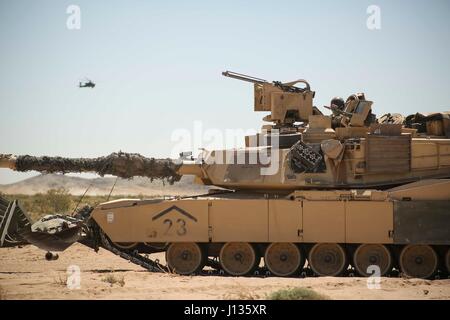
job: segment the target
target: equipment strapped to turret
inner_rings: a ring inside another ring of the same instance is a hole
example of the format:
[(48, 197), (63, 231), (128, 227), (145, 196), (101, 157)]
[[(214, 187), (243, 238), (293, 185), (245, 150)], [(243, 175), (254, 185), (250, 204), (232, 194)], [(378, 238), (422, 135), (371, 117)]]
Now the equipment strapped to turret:
[(320, 164), (323, 160), (323, 156), (319, 153), (314, 150), (314, 149), (303, 142), (299, 141), (293, 145), (290, 150), (290, 154), (291, 166), (294, 172), (301, 172), (305, 171), (314, 172), (318, 168)]

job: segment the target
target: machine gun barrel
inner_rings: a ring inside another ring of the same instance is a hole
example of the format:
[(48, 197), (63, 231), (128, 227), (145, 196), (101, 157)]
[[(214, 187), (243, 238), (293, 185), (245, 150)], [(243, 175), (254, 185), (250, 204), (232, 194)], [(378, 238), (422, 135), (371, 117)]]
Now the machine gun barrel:
[(330, 106), (324, 106), (324, 108), (331, 110), (334, 114), (345, 115), (343, 116), (351, 117), (352, 115), (352, 113), (341, 110), (335, 106), (333, 104), (332, 106), (328, 107)]
[(222, 72), (222, 75), (228, 77), (252, 83), (257, 83), (261, 84), (264, 83), (268, 83), (268, 81), (263, 79), (258, 78), (251, 76), (246, 75), (230, 71), (224, 71), (226, 72)]

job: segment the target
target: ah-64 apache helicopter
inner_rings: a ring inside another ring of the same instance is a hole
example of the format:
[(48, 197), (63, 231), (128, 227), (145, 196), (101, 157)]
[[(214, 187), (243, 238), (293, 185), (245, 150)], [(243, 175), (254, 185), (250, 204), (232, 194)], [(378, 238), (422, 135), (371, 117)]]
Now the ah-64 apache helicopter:
[(79, 88), (85, 88), (90, 87), (88, 88), (93, 88), (97, 85), (94, 82), (87, 78), (83, 79), (85, 80), (79, 82)]

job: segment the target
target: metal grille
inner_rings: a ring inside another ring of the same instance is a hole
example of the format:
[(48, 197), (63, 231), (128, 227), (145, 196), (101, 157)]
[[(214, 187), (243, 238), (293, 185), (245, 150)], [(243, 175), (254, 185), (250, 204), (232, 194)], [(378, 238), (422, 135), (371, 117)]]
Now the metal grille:
[(368, 135), (365, 149), (366, 159), (366, 168), (369, 173), (394, 173), (407, 172), (411, 170), (411, 135), (388, 136)]

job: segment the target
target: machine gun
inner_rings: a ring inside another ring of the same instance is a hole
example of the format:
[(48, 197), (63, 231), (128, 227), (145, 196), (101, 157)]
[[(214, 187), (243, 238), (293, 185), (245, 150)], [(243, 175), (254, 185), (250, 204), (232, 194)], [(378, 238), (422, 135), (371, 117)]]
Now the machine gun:
[(251, 76), (246, 75), (230, 71), (225, 71), (221, 73), (223, 76), (233, 78), (239, 80), (248, 82), (256, 84), (257, 83), (259, 84), (268, 83), (268, 81), (263, 79), (258, 78)]
[(330, 105), (332, 106), (324, 106), (324, 108), (331, 110), (333, 114), (337, 116), (342, 115), (350, 118), (353, 114), (351, 112), (347, 112), (341, 109), (335, 105)]
[[(308, 82), (302, 79), (298, 79), (298, 80), (286, 83), (282, 83), (281, 81), (273, 81), (272, 84), (273, 86), (277, 87), (286, 92), (303, 92), (306, 90), (310, 90), (310, 86)], [(270, 83), (267, 80), (234, 72), (230, 71), (222, 72), (222, 75), (228, 77), (243, 81), (249, 82), (255, 84), (259, 84)], [(305, 88), (299, 88), (294, 85), (298, 83), (305, 83)]]
[(333, 114), (335, 120), (333, 120), (335, 124), (334, 126), (342, 126), (346, 127), (348, 126), (359, 127), (368, 126), (372, 123), (376, 122), (376, 116), (371, 113), (371, 107), (373, 102), (365, 99), (363, 94), (361, 92), (361, 98), (358, 97), (358, 94), (350, 96), (345, 104), (344, 110), (333, 104), (330, 106), (324, 106), (324, 108), (331, 110)]
[[(277, 81), (270, 82), (264, 79), (246, 75), (230, 71), (224, 71), (221, 75), (243, 81), (249, 82), (254, 84), (254, 111), (268, 111), (272, 113), (262, 119), (265, 121), (275, 122), (278, 127), (291, 126), (296, 122), (308, 122), (309, 116), (313, 114), (313, 100), (315, 92), (311, 91), (309, 83), (305, 80), (301, 79), (290, 82), (284, 83)], [(302, 88), (294, 86), (299, 83), (306, 85)]]

